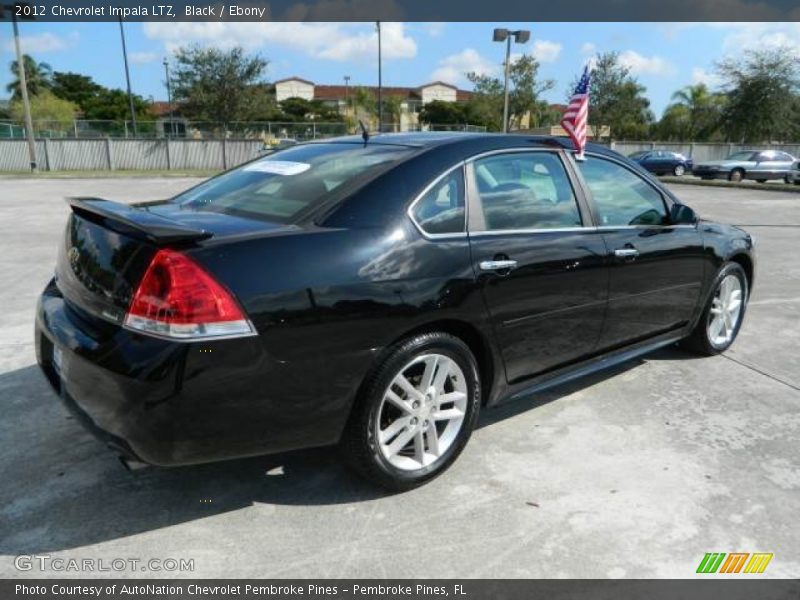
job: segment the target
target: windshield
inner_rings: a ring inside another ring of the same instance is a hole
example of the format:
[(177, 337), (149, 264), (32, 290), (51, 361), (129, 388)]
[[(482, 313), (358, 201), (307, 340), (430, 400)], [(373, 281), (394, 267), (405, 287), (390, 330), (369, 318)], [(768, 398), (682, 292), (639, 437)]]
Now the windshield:
[(742, 161), (746, 161), (753, 160), (755, 153), (751, 151), (739, 151), (741, 152), (736, 152), (728, 156), (727, 160)]
[(406, 147), (375, 144), (364, 146), (359, 144), (339, 143), (314, 143), (285, 149), (223, 174), (177, 196), (172, 201), (187, 209), (220, 212), (281, 222), (289, 222), (302, 211), (322, 201), (344, 185), (367, 181), (390, 165), (409, 155), (412, 149)]

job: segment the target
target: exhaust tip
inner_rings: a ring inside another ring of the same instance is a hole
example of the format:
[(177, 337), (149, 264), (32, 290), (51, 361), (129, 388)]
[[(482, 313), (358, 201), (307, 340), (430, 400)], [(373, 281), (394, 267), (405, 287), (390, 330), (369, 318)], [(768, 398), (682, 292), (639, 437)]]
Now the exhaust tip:
[(150, 466), (145, 463), (125, 457), (126, 456), (119, 456), (119, 460), (125, 469), (130, 472), (134, 472), (139, 471)]

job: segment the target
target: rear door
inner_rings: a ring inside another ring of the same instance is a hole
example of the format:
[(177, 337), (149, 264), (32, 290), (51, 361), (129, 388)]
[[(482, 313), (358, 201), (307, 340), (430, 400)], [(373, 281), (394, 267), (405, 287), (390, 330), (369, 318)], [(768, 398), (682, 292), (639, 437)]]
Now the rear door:
[(500, 151), (472, 159), (467, 164), (469, 235), (474, 266), (492, 321), (505, 366), (508, 381), (515, 382), (591, 354), (595, 349), (602, 329), (607, 294), (608, 272), (605, 264), (606, 248), (602, 236), (592, 225), (587, 207), (576, 188), (563, 154), (555, 150)]
[(608, 349), (682, 327), (689, 321), (697, 304), (704, 275), (704, 261), (702, 237), (696, 225), (672, 225), (669, 219), (669, 201), (656, 186), (621, 161), (603, 156), (589, 154), (584, 161), (575, 163), (589, 191), (594, 218), (609, 250), (609, 299), (605, 325), (599, 349)]

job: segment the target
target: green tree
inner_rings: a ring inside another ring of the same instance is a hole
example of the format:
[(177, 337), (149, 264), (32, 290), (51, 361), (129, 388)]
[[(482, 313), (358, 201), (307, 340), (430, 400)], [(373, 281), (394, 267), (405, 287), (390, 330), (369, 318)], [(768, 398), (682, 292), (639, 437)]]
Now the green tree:
[[(555, 86), (554, 80), (541, 80), (538, 73), (540, 65), (533, 56), (524, 55), (509, 65), (509, 129), (521, 127), (523, 120), (528, 117), (530, 127), (539, 126), (549, 114), (547, 103), (541, 100), (541, 95)], [(501, 79), (471, 72), (466, 75), (474, 87), (473, 94), (465, 110), (467, 119), (470, 123), (484, 126), (493, 130), (503, 130), (504, 96), (504, 84)]]
[[(63, 132), (72, 129), (78, 108), (75, 104), (66, 100), (59, 98), (48, 90), (40, 90), (37, 94), (30, 97), (30, 104), (31, 114), (35, 127), (39, 131), (45, 130)], [(22, 122), (24, 118), (23, 107), (21, 100), (11, 101), (10, 108), (11, 117), (16, 121)]]
[(434, 100), (424, 105), (421, 109), (419, 115), (420, 121), (427, 124), (443, 124), (447, 125), (464, 123), (466, 119), (465, 105), (439, 100)]
[(359, 86), (352, 88), (350, 99), (352, 103), (354, 111), (354, 121), (362, 120), (367, 127), (371, 130), (377, 129), (377, 101), (373, 92), (369, 89), (364, 87)]
[[(589, 124), (599, 132), (604, 127), (609, 127), (611, 137), (618, 139), (647, 136), (654, 117), (649, 107), (650, 103), (645, 94), (646, 90), (630, 73), (630, 69), (621, 63), (617, 51), (598, 54), (592, 74), (590, 89)], [(574, 89), (577, 81), (570, 89)]]
[(89, 76), (71, 72), (57, 72), (53, 72), (51, 90), (56, 96), (74, 103), (83, 109), (91, 99), (95, 98), (104, 88), (98, 84)]
[(387, 120), (391, 123), (393, 131), (399, 131), (401, 123), (401, 119), (403, 110), (403, 101), (401, 97), (397, 96), (390, 96), (383, 98), (383, 114), (384, 124)]
[(504, 95), (503, 82), (496, 78), (471, 72), (466, 75), (468, 79), (473, 85), (473, 92), (465, 107), (465, 115), (469, 123), (484, 126), (491, 130), (497, 131), (502, 130)]
[(674, 121), (679, 127), (681, 137), (676, 139), (695, 141), (705, 141), (711, 138), (720, 125), (724, 99), (720, 94), (712, 93), (704, 83), (688, 86), (675, 92), (672, 96), (673, 103), (668, 107), (665, 116), (670, 113), (667, 123)]
[[(41, 91), (49, 89), (52, 83), (52, 68), (48, 63), (42, 62), (38, 62), (30, 56), (25, 54), (23, 60), (27, 89), (30, 96), (36, 95)], [(10, 64), (10, 69), (13, 77), (12, 82), (6, 86), (6, 91), (11, 93), (11, 100), (21, 100), (21, 84), (18, 77), (19, 73), (17, 60), (13, 60)]]
[(800, 58), (788, 48), (773, 49), (745, 51), (743, 57), (729, 58), (717, 63), (717, 70), (724, 82), (723, 87), (727, 100), (722, 116), (723, 128), (728, 139), (746, 143), (788, 140), (790, 122), (796, 117), (797, 95), (800, 90)]
[(241, 47), (225, 50), (192, 46), (178, 49), (175, 55), (176, 66), (173, 71), (172, 85), (175, 102), (180, 103), (182, 113), (191, 119), (222, 122), (245, 121), (253, 118), (254, 107), (258, 105), (258, 97), (262, 90), (260, 85), (268, 62), (258, 55), (248, 56)]
[(529, 127), (538, 127), (547, 111), (547, 104), (541, 100), (541, 96), (555, 86), (555, 81), (549, 79), (541, 80), (538, 73), (540, 65), (534, 57), (529, 55), (524, 55), (510, 64), (509, 75), (511, 89), (509, 95), (509, 129), (521, 127), (522, 121), (527, 114), (529, 118)]

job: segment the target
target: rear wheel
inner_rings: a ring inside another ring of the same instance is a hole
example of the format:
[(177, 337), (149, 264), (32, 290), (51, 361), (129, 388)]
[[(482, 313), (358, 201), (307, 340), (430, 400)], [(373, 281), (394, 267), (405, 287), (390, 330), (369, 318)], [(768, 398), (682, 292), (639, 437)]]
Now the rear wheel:
[(732, 345), (740, 329), (749, 295), (746, 273), (738, 263), (728, 262), (718, 273), (713, 285), (713, 291), (693, 332), (683, 343), (686, 347), (701, 354), (712, 355), (725, 351)]
[(744, 171), (741, 169), (735, 169), (730, 172), (728, 177), (729, 181), (734, 182), (741, 182), (744, 177)]
[(679, 164), (674, 167), (673, 172), (675, 176), (679, 177), (683, 176), (685, 172), (685, 168), (683, 165)]
[(410, 489), (429, 481), (444, 471), (453, 463), (468, 441), (479, 411), (480, 387), (477, 363), (467, 345), (460, 339), (445, 333), (438, 332), (417, 335), (396, 345), (365, 383), (342, 438), (341, 447), (349, 464), (362, 475), (381, 486), (398, 491)]

